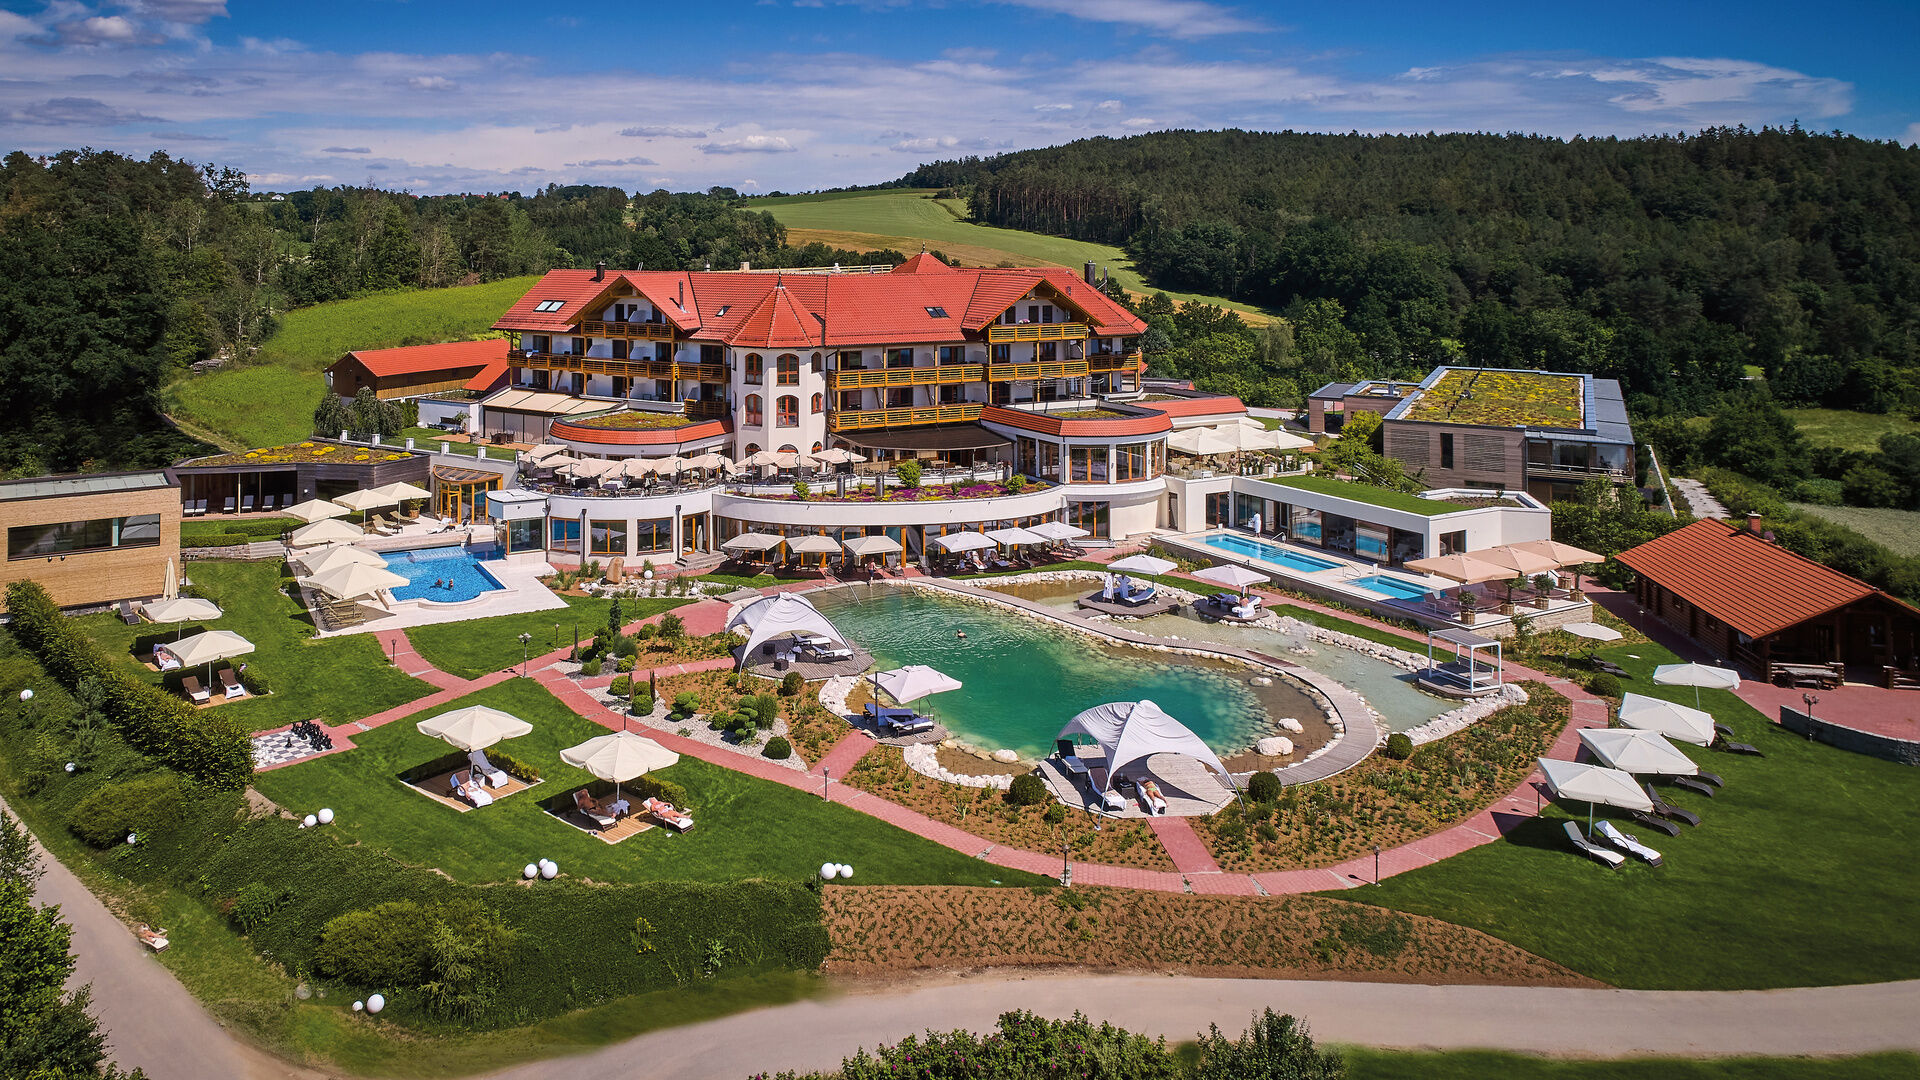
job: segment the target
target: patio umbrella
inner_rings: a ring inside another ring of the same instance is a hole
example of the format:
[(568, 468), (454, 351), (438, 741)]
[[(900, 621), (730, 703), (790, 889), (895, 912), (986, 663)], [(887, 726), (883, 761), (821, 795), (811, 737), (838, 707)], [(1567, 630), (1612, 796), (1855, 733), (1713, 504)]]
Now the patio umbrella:
[(346, 508), (332, 501), (316, 499), (310, 499), (288, 508), (283, 512), (310, 524), (314, 522), (343, 516), (349, 512)]
[(1582, 743), (1598, 758), (1608, 766), (1628, 773), (1661, 776), (1690, 776), (1699, 774), (1699, 767), (1695, 762), (1656, 732), (1634, 729), (1597, 729), (1580, 729), (1578, 734)]
[(799, 467), (806, 459), (795, 451), (759, 451), (743, 459), (743, 464), (753, 467), (771, 467), (787, 469)]
[(835, 447), (809, 455), (817, 462), (832, 464), (846, 464), (864, 462), (867, 458), (848, 449)]
[(1653, 679), (1656, 684), (1694, 687), (1696, 694), (1696, 709), (1700, 703), (1699, 691), (1702, 687), (1731, 690), (1737, 689), (1741, 681), (1736, 670), (1695, 663), (1671, 664), (1656, 667)]
[(709, 452), (685, 459), (685, 467), (701, 469), (719, 469), (731, 472), (739, 467), (731, 460), (717, 453)]
[(788, 550), (794, 554), (838, 554), (843, 550), (840, 542), (831, 537), (819, 534), (809, 534), (789, 539)]
[(1560, 567), (1605, 561), (1605, 556), (1568, 544), (1548, 539), (1508, 545), (1513, 548), (1534, 553), (1552, 559)]
[(162, 599), (169, 600), (177, 598), (179, 585), (174, 560), (169, 558), (166, 565), (162, 591), (161, 595)]
[(1166, 574), (1177, 568), (1177, 564), (1170, 560), (1142, 553), (1126, 557), (1108, 564), (1108, 569), (1116, 572), (1135, 573), (1152, 576)]
[(1046, 542), (1046, 538), (1024, 528), (1012, 527), (1003, 529), (987, 531), (984, 535), (1000, 544), (1009, 545), (1038, 544)]
[(533, 729), (529, 723), (503, 711), (483, 706), (472, 706), (444, 713), (417, 723), (416, 728), (421, 734), (441, 739), (458, 749), (468, 751), (482, 750), (501, 741), (530, 734)]
[(255, 652), (254, 644), (232, 631), (217, 630), (203, 632), (192, 637), (160, 646), (185, 667), (207, 666), (207, 680), (211, 684), (211, 669), (213, 662)]
[(1607, 642), (1619, 640), (1624, 636), (1621, 632), (1595, 622), (1576, 622), (1562, 625), (1559, 629), (1575, 636), (1595, 641)]
[(995, 547), (996, 543), (982, 533), (970, 531), (964, 531), (935, 537), (934, 542), (941, 550), (950, 554), (955, 554)]
[(1510, 545), (1504, 545), (1467, 552), (1466, 556), (1488, 564), (1501, 567), (1509, 571), (1509, 576), (1519, 575), (1526, 576), (1549, 572), (1558, 569), (1558, 563), (1549, 557)]
[(329, 543), (358, 540), (365, 536), (364, 530), (339, 520), (324, 519), (298, 528), (289, 535), (289, 543), (295, 547), (305, 547)]
[(569, 452), (569, 448), (562, 444), (554, 443), (541, 443), (523, 452), (523, 456), (531, 463), (538, 465), (544, 464), (548, 459), (564, 455)]
[(1511, 572), (1506, 568), (1483, 560), (1476, 553), (1444, 555), (1405, 562), (1406, 568), (1449, 579), (1465, 585), (1511, 577)]
[(1048, 541), (1059, 542), (1076, 539), (1090, 535), (1088, 530), (1057, 521), (1047, 521), (1031, 527), (1028, 531)]
[(1231, 453), (1238, 448), (1237, 444), (1222, 437), (1209, 428), (1198, 428), (1173, 433), (1166, 441), (1169, 449), (1194, 456), (1208, 457)]
[(1244, 595), (1252, 585), (1269, 581), (1268, 576), (1237, 565), (1224, 565), (1195, 571), (1195, 577), (1239, 590)]
[(343, 601), (374, 594), (380, 590), (403, 587), (411, 583), (407, 578), (386, 569), (355, 563), (349, 563), (309, 578), (309, 584)]
[(372, 489), (361, 489), (337, 497), (331, 500), (341, 506), (364, 515), (366, 511), (374, 508), (397, 505), (399, 499), (386, 496)]
[(222, 609), (211, 600), (188, 597), (184, 598), (177, 597), (147, 604), (142, 607), (142, 614), (151, 621), (157, 623), (171, 622), (176, 624), (176, 641), (179, 635), (181, 625), (186, 621), (203, 621), (217, 619), (223, 615)]
[(844, 545), (848, 552), (858, 557), (899, 553), (903, 549), (899, 542), (885, 535), (857, 537), (846, 541)]
[(1631, 774), (1617, 769), (1540, 757), (1538, 764), (1550, 790), (1558, 798), (1589, 802), (1588, 832), (1591, 833), (1594, 804), (1604, 804), (1630, 810), (1651, 811), (1651, 801)]
[(1673, 702), (1628, 692), (1623, 696), (1618, 715), (1620, 722), (1628, 727), (1656, 732), (1670, 738), (1702, 746), (1710, 745), (1717, 735), (1712, 716), (1708, 713)]
[(299, 557), (309, 576), (315, 576), (348, 565), (362, 565), (383, 568), (387, 565), (382, 557), (375, 553), (352, 545), (335, 545), (316, 552), (302, 553)]
[(878, 674), (874, 677), (875, 684), (903, 705), (924, 697), (960, 689), (962, 682), (926, 665), (910, 665), (902, 668)]
[(619, 799), (619, 785), (653, 770), (668, 767), (678, 762), (680, 756), (652, 740), (623, 731), (594, 738), (560, 752), (561, 760), (567, 764), (585, 770), (599, 779), (616, 783), (616, 799)]
[(433, 496), (431, 492), (411, 483), (400, 481), (378, 487), (370, 490), (375, 494), (390, 498), (398, 502), (429, 499)]
[(783, 537), (776, 535), (749, 532), (738, 535), (726, 541), (721, 545), (724, 550), (731, 552), (759, 552), (776, 548), (785, 541)]
[(621, 460), (620, 465), (620, 474), (626, 478), (631, 479), (639, 478), (654, 474), (658, 471), (655, 464), (648, 459), (637, 457), (631, 457)]

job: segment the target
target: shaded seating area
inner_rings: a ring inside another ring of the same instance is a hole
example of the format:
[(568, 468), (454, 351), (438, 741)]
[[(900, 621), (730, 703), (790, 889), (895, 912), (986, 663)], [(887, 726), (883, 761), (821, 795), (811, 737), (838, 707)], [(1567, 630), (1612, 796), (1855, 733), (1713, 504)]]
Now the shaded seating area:
[(446, 741), (456, 752), (413, 769), (402, 779), (421, 792), (461, 811), (485, 808), (494, 802), (537, 785), (540, 779), (516, 776), (496, 766), (484, 751), (502, 741), (531, 734), (533, 726), (511, 714), (485, 706), (472, 706), (443, 713), (415, 724), (419, 733)]
[[(1451, 697), (1477, 697), (1496, 692), (1503, 684), (1502, 646), (1500, 640), (1459, 629), (1428, 631), (1428, 666), (1419, 674), (1418, 681), (1423, 688)], [(1434, 649), (1436, 643), (1448, 646), (1453, 654), (1452, 660), (1435, 660)], [(1491, 664), (1482, 661), (1481, 653), (1491, 650)]]
[[(1161, 815), (1198, 816), (1212, 813), (1234, 797), (1231, 777), (1223, 763), (1205, 742), (1150, 700), (1102, 704), (1076, 715), (1056, 734), (1057, 766), (1051, 757), (1041, 769), (1064, 803), (1082, 805), (1087, 811), (1112, 816), (1139, 817)], [(1101, 753), (1093, 759), (1074, 740), (1075, 736), (1087, 738)], [(1083, 776), (1087, 782), (1084, 791), (1078, 781)]]
[(681, 832), (693, 826), (692, 816), (654, 796), (637, 805), (623, 794), (621, 785), (677, 763), (680, 756), (650, 739), (624, 731), (594, 738), (561, 751), (561, 760), (594, 776), (599, 782), (613, 786), (610, 793), (603, 787), (589, 785), (547, 807), (557, 818), (613, 844), (663, 823)]
[(808, 681), (865, 672), (873, 663), (872, 655), (848, 643), (840, 632), (803, 597), (784, 593), (754, 599), (735, 612), (726, 625), (729, 631), (747, 633), (747, 642), (736, 655), (737, 670), (778, 678), (790, 671), (799, 671)]

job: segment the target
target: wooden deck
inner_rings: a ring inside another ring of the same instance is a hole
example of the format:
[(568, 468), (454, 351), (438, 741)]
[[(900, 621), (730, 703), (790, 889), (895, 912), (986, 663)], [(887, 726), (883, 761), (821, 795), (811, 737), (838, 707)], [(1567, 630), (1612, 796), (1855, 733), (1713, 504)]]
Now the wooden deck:
[(1080, 608), (1108, 615), (1129, 618), (1144, 618), (1168, 613), (1178, 608), (1180, 602), (1155, 599), (1145, 603), (1131, 604), (1102, 599), (1098, 591), (1076, 601)]
[[(410, 782), (404, 781), (408, 787), (429, 798), (464, 813), (478, 809), (471, 804), (452, 795), (451, 777), (454, 770)], [(520, 793), (538, 785), (527, 783), (515, 777), (509, 777), (507, 784), (500, 787), (487, 787), (487, 791), (496, 802), (508, 796)], [(469, 770), (462, 769), (456, 771), (464, 772)]]

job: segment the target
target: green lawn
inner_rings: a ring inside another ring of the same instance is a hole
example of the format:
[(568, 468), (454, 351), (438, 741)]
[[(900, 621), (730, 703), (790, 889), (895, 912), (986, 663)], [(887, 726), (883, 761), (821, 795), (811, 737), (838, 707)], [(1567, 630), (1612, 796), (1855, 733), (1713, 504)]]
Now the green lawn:
[[(1114, 278), (1130, 291), (1149, 294), (1157, 291), (1133, 270), (1124, 251), (1112, 246), (978, 224), (964, 220), (965, 204), (955, 200), (934, 200), (929, 190), (897, 189), (873, 192), (845, 192), (754, 199), (748, 209), (768, 212), (788, 228), (835, 234), (819, 238), (840, 247), (888, 246), (912, 255), (922, 243), (972, 265), (994, 265), (1012, 255), (1020, 258), (1011, 261), (1040, 261), (1080, 271), (1088, 260), (1106, 266)], [(1174, 301), (1198, 300), (1255, 315), (1262, 323), (1271, 315), (1252, 305), (1211, 296), (1168, 291)], [(804, 242), (812, 236), (790, 238), (790, 242)]]
[[(525, 650), (535, 657), (573, 643), (576, 626), (581, 641), (590, 641), (596, 628), (606, 625), (610, 602), (605, 599), (560, 595), (570, 608), (417, 627), (406, 632), (417, 653), (439, 669), (468, 680), (521, 663), (524, 652), (518, 636), (524, 633), (533, 635)], [(690, 602), (687, 598), (650, 597), (621, 599), (624, 623), (629, 623)]]
[(473, 338), (480, 335), (538, 279), (533, 277), (519, 277), (465, 287), (385, 293), (286, 312), (280, 327), (245, 367), (185, 379), (167, 388), (168, 412), (192, 431), (231, 449), (271, 446), (299, 440), (311, 434), (311, 417), (325, 385), (320, 372), (348, 351)]
[[(282, 561), (250, 562), (196, 561), (187, 568), (199, 594), (218, 602), (225, 613), (221, 619), (199, 626), (190, 623), (181, 631), (188, 636), (202, 629), (232, 630), (256, 645), (256, 652), (234, 660), (266, 678), (273, 693), (217, 706), (242, 718), (255, 732), (306, 719), (320, 719), (337, 724), (367, 716), (431, 693), (434, 688), (391, 667), (371, 634), (313, 640), (308, 615), (280, 589)], [(86, 631), (126, 670), (156, 683), (163, 680), (133, 657), (137, 643), (144, 657), (155, 641), (174, 637), (173, 626), (123, 625), (113, 613), (79, 619)]]
[(558, 750), (607, 733), (605, 728), (578, 717), (533, 681), (515, 679), (450, 704), (448, 710), (479, 702), (514, 713), (534, 725), (533, 734), (502, 744), (500, 748), (541, 771), (545, 783), (482, 809), (461, 813), (405, 787), (395, 778), (404, 770), (450, 752), (446, 744), (419, 734), (411, 720), (392, 723), (355, 738), (357, 749), (259, 775), (255, 784), (264, 794), (299, 814), (331, 806), (339, 816), (334, 828), (344, 840), (386, 849), (403, 861), (437, 867), (463, 883), (517, 880), (525, 863), (551, 857), (566, 873), (602, 881), (685, 880), (730, 881), (753, 877), (794, 878), (810, 876), (826, 861), (851, 863), (857, 882), (883, 884), (1037, 884), (1043, 880), (969, 857), (817, 796), (687, 757), (657, 775), (685, 786), (697, 826), (682, 836), (657, 828), (611, 846), (545, 813), (540, 803), (591, 782), (591, 775), (560, 763)]
[(1319, 611), (1284, 603), (1271, 605), (1270, 609), (1279, 615), (1293, 618), (1306, 623), (1400, 649), (1411, 651), (1417, 649), (1420, 644), (1418, 640), (1395, 632), (1325, 614)]
[[(404, 446), (406, 438), (414, 438), (418, 449), (439, 450), (441, 442), (446, 439), (447, 433), (439, 429), (423, 427), (409, 427), (404, 429), (392, 440)], [(471, 442), (453, 441), (445, 444), (449, 453), (471, 457), (476, 456), (479, 446)], [(489, 451), (489, 457), (504, 459), (510, 456), (512, 452), (505, 448), (494, 448)]]
[(1880, 437), (1884, 434), (1911, 434), (1920, 431), (1920, 422), (1889, 414), (1866, 413), (1833, 409), (1788, 409), (1783, 411), (1814, 446), (1861, 451), (1877, 450)]
[(1570, 1060), (1486, 1051), (1426, 1052), (1396, 1052), (1343, 1047), (1350, 1080), (1572, 1080), (1883, 1080), (1920, 1075), (1920, 1056), (1908, 1053), (1888, 1053), (1842, 1058), (1742, 1058), (1708, 1059), (1642, 1058), (1615, 1060)]
[(1325, 476), (1305, 475), (1300, 476), (1269, 478), (1262, 482), (1351, 500), (1381, 507), (1427, 516), (1434, 516), (1460, 510), (1461, 506), (1446, 501), (1422, 498), (1413, 494)]
[(1920, 557), (1920, 512), (1886, 508), (1874, 508), (1794, 503), (1794, 508), (1853, 529), (1869, 537), (1898, 554), (1911, 557)]
[[(1584, 817), (1585, 806), (1572, 806), (1519, 826), (1506, 839), (1343, 896), (1474, 926), (1590, 976), (1627, 988), (1740, 989), (1885, 981), (1920, 977), (1920, 936), (1911, 932), (1920, 911), (1920, 862), (1907, 857), (1920, 833), (1920, 788), (1914, 769), (1792, 737), (1724, 690), (1701, 695), (1705, 708), (1768, 756), (1754, 759), (1681, 747), (1727, 783), (1716, 799), (1665, 787), (1672, 802), (1698, 812), (1704, 823), (1674, 839), (1616, 818), (1666, 857), (1661, 869), (1634, 862), (1614, 873), (1570, 852), (1562, 826), (1569, 817)], [(1693, 689), (1653, 685), (1652, 668), (1675, 658), (1649, 643), (1614, 647), (1600, 652), (1629, 671), (1626, 690), (1693, 704)]]

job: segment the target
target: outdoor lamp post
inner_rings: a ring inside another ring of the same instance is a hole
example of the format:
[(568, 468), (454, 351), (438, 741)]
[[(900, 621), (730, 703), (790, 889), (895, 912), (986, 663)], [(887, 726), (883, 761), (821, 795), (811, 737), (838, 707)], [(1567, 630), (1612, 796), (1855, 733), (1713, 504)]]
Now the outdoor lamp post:
[(822, 767), (822, 796), (823, 800), (829, 799), (828, 787), (830, 780), (830, 769)]
[(1373, 884), (1377, 887), (1380, 883), (1380, 865), (1379, 865), (1381, 849), (1377, 843), (1373, 845), (1374, 863), (1374, 877)]
[(527, 677), (528, 653), (528, 646), (532, 637), (530, 633), (523, 632), (519, 636), (519, 640), (523, 647), (523, 660), (521, 676)]

